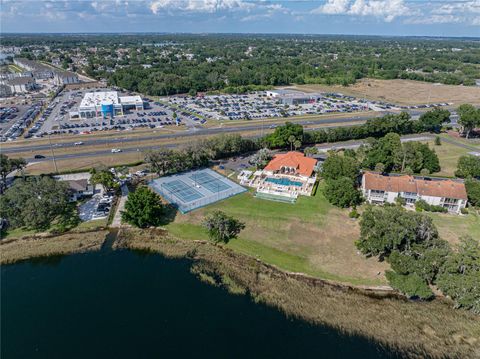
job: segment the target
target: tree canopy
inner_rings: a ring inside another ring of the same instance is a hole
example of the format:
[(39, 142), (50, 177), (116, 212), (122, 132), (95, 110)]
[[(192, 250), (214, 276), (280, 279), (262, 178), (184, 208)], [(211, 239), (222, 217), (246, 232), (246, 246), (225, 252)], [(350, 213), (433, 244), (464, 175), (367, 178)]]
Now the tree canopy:
[(12, 186), (6, 190), (4, 194), (0, 197), (0, 218), (6, 218), (11, 228), (24, 227), (37, 230), (49, 228), (54, 220), (71, 215), (69, 200), (69, 192), (68, 185), (63, 182), (55, 180), (47, 176), (34, 176), (15, 180)]
[(360, 222), (361, 233), (360, 238), (356, 243), (357, 248), (365, 254), (372, 255), (388, 256), (392, 251), (397, 250), (401, 251), (410, 250), (415, 243), (430, 242), (438, 239), (438, 232), (430, 216), (419, 213), (407, 211), (399, 206), (389, 206), (383, 207), (368, 206), (362, 215)]
[(134, 192), (129, 192), (125, 207), (125, 211), (121, 211), (122, 220), (137, 227), (144, 228), (151, 226), (159, 226), (162, 222), (162, 216), (164, 212), (164, 207), (162, 203), (161, 198), (147, 187), (143, 186), (139, 186)]
[(245, 224), (221, 211), (215, 211), (205, 216), (202, 224), (208, 231), (209, 236), (211, 240), (217, 243), (219, 242), (228, 243), (230, 239), (235, 238), (239, 234), (241, 230), (245, 228)]

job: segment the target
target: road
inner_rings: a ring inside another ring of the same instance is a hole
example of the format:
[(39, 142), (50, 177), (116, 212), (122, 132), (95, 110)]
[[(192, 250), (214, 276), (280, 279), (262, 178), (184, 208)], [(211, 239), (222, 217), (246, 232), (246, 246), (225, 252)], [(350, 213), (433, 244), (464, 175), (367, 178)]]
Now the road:
[[(284, 121), (280, 121), (274, 125), (270, 124), (266, 125), (259, 123), (243, 126), (228, 126), (213, 128), (196, 128), (180, 132), (125, 138), (104, 138), (84, 140), (82, 147), (101, 145), (105, 146), (110, 144), (113, 149), (116, 144), (122, 144), (122, 152), (127, 153), (142, 151), (164, 147), (172, 148), (178, 146), (177, 144), (151, 146), (142, 146), (139, 142), (144, 141), (194, 137), (200, 135), (213, 135), (229, 133), (254, 132), (258, 130), (258, 134), (250, 137), (258, 137), (265, 131), (284, 124), (288, 119)], [(326, 125), (334, 125), (327, 128), (350, 126), (356, 122), (384, 115), (384, 113), (376, 113), (369, 117), (355, 116), (343, 118), (335, 118), (331, 119), (321, 118), (311, 118), (294, 122), (306, 126), (310, 126), (306, 130), (312, 130), (320, 128)], [(28, 162), (39, 162), (52, 160), (51, 156), (39, 159), (33, 158), (36, 151), (41, 151), (50, 150), (50, 144), (35, 145), (32, 141), (32, 145), (13, 147), (3, 146), (2, 153), (9, 155), (10, 154), (31, 152), (33, 157), (25, 158)], [(110, 150), (96, 150), (94, 151), (82, 152), (66, 154), (59, 154), (54, 157), (58, 160), (110, 155), (114, 156)], [(54, 144), (54, 149), (62, 149), (75, 147), (75, 143), (80, 139), (77, 137), (72, 137), (72, 141)], [(418, 116), (418, 111), (410, 112), (412, 117)], [(132, 147), (124, 147), (130, 143)]]

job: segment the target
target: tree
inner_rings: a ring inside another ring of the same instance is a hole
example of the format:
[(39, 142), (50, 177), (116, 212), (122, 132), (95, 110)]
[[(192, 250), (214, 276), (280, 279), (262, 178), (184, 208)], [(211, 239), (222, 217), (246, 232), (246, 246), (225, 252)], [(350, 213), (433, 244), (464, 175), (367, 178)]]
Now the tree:
[(271, 151), (267, 148), (263, 148), (258, 151), (258, 152), (254, 154), (251, 160), (251, 164), (255, 165), (258, 168), (263, 168), (266, 166), (273, 156)]
[(290, 143), (290, 148), (291, 152), (293, 150), (293, 146), (294, 144), (297, 140), (295, 136), (294, 135), (290, 135), (288, 138), (288, 142)]
[(293, 144), (295, 149), (296, 150), (301, 147), (302, 144), (300, 140), (296, 139), (298, 140), (295, 140)]
[(358, 177), (360, 168), (359, 164), (355, 158), (342, 156), (337, 153), (331, 153), (324, 162), (322, 168), (322, 177), (327, 180), (328, 179), (338, 179), (342, 177), (347, 177), (354, 180)]
[(26, 161), (22, 158), (11, 159), (7, 156), (3, 154), (0, 154), (0, 194), (3, 194), (6, 189), (7, 181), (7, 176), (12, 172), (18, 170), (22, 170), (26, 165)]
[(457, 169), (455, 173), (456, 177), (466, 178), (471, 177), (476, 178), (480, 178), (480, 157), (471, 155), (464, 155), (459, 158), (457, 165)]
[(480, 207), (480, 181), (475, 179), (467, 179), (465, 182), (466, 189), (469, 203), (474, 206), (476, 207)]
[(361, 202), (361, 196), (359, 191), (355, 187), (354, 182), (351, 178), (347, 177), (341, 177), (338, 179), (327, 179), (325, 182), (325, 186), (323, 192), (328, 201), (332, 204), (339, 207), (345, 208), (355, 206)]
[(49, 228), (53, 222), (60, 217), (70, 215), (69, 192), (68, 185), (64, 182), (58, 181), (46, 176), (41, 177), (36, 176), (23, 179), (17, 179), (10, 188), (8, 188), (0, 198), (0, 217), (7, 219), (9, 226), (13, 228), (24, 227), (37, 230)]
[(106, 169), (97, 170), (93, 169), (91, 172), (91, 176), (90, 180), (92, 184), (96, 185), (97, 184), (101, 184), (103, 187), (105, 191), (107, 191), (114, 190), (119, 188), (119, 185), (115, 178), (114, 174), (110, 171)]
[(449, 244), (445, 240), (437, 239), (427, 242), (415, 243), (406, 251), (393, 250), (389, 256), (388, 261), (390, 263), (392, 270), (401, 275), (417, 274), (422, 280), (429, 284), (434, 284), (438, 273), (451, 251)]
[(455, 308), (461, 307), (472, 310), (475, 314), (480, 314), (480, 242), (470, 237), (464, 237), (460, 239), (460, 243), (457, 251), (451, 253), (447, 258), (438, 275), (437, 284), (438, 288), (446, 295), (450, 296), (455, 302)]
[(159, 196), (147, 187), (141, 186), (134, 191), (129, 193), (125, 206), (125, 211), (121, 211), (122, 220), (137, 227), (144, 228), (151, 226), (157, 226), (161, 224), (164, 211), (164, 207)]
[(395, 133), (389, 133), (377, 141), (376, 140), (371, 148), (367, 153), (364, 161), (363, 166), (372, 169), (379, 163), (383, 163), (385, 166), (385, 171), (389, 172), (393, 169), (398, 157), (402, 152), (402, 146), (399, 135)]
[(476, 109), (473, 105), (469, 104), (462, 104), (457, 108), (457, 112), (459, 116), (458, 123), (463, 127), (463, 132), (468, 140), (470, 133), (475, 127), (480, 126), (480, 110)]
[(235, 238), (239, 234), (241, 230), (245, 228), (245, 224), (242, 222), (228, 215), (221, 211), (215, 211), (205, 217), (202, 224), (208, 231), (210, 239), (217, 243), (219, 242), (228, 243), (230, 239)]
[(312, 156), (318, 153), (318, 148), (314, 146), (310, 147), (306, 147), (304, 150), (304, 154), (308, 157)]
[(421, 299), (429, 299), (434, 296), (432, 291), (425, 281), (421, 277), (414, 273), (405, 275), (399, 274), (393, 271), (386, 271), (386, 277), (388, 281), (391, 286), (409, 297), (413, 298), (417, 297)]
[(439, 108), (436, 108), (432, 110), (424, 113), (419, 117), (419, 122), (425, 131), (434, 132), (440, 132), (441, 128), (444, 123), (448, 123), (450, 120), (450, 112), (447, 110)]
[(290, 144), (292, 148), (294, 143), (296, 139), (302, 140), (304, 131), (302, 126), (298, 124), (294, 124), (290, 122), (286, 122), (285, 125), (277, 127), (273, 133), (266, 136), (265, 140), (270, 148), (284, 148)]
[(367, 255), (374, 255), (387, 256), (394, 250), (404, 251), (410, 249), (414, 243), (430, 242), (438, 239), (438, 232), (431, 218), (426, 215), (419, 213), (406, 211), (402, 207), (396, 206), (378, 207), (368, 206), (362, 215), (360, 222), (361, 233), (360, 238), (356, 243), (357, 248)]

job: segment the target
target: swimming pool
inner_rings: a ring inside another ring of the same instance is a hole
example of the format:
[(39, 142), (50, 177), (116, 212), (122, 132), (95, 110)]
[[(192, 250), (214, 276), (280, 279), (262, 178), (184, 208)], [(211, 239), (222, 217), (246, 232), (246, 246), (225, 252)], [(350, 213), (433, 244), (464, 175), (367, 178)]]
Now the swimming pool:
[(304, 184), (302, 182), (294, 181), (293, 181), (287, 178), (281, 178), (267, 177), (265, 181), (268, 182), (270, 182), (278, 185), (289, 186), (295, 186), (300, 187)]

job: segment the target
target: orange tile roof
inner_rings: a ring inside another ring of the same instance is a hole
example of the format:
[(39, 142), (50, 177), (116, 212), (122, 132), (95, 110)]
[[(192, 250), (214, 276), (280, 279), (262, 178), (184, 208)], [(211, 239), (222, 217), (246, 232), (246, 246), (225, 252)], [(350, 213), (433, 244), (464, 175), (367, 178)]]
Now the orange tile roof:
[(385, 176), (380, 174), (369, 172), (364, 173), (365, 189), (378, 190), (390, 192), (412, 192), (422, 196), (440, 197), (462, 199), (467, 199), (466, 189), (464, 183), (458, 182), (451, 180), (430, 180), (416, 179), (412, 176), (405, 175), (397, 176)]
[(268, 171), (280, 171), (281, 168), (284, 167), (294, 168), (298, 174), (309, 177), (312, 175), (315, 166), (317, 162), (317, 160), (313, 158), (306, 157), (302, 152), (292, 151), (285, 154), (277, 154), (268, 164), (264, 169)]

